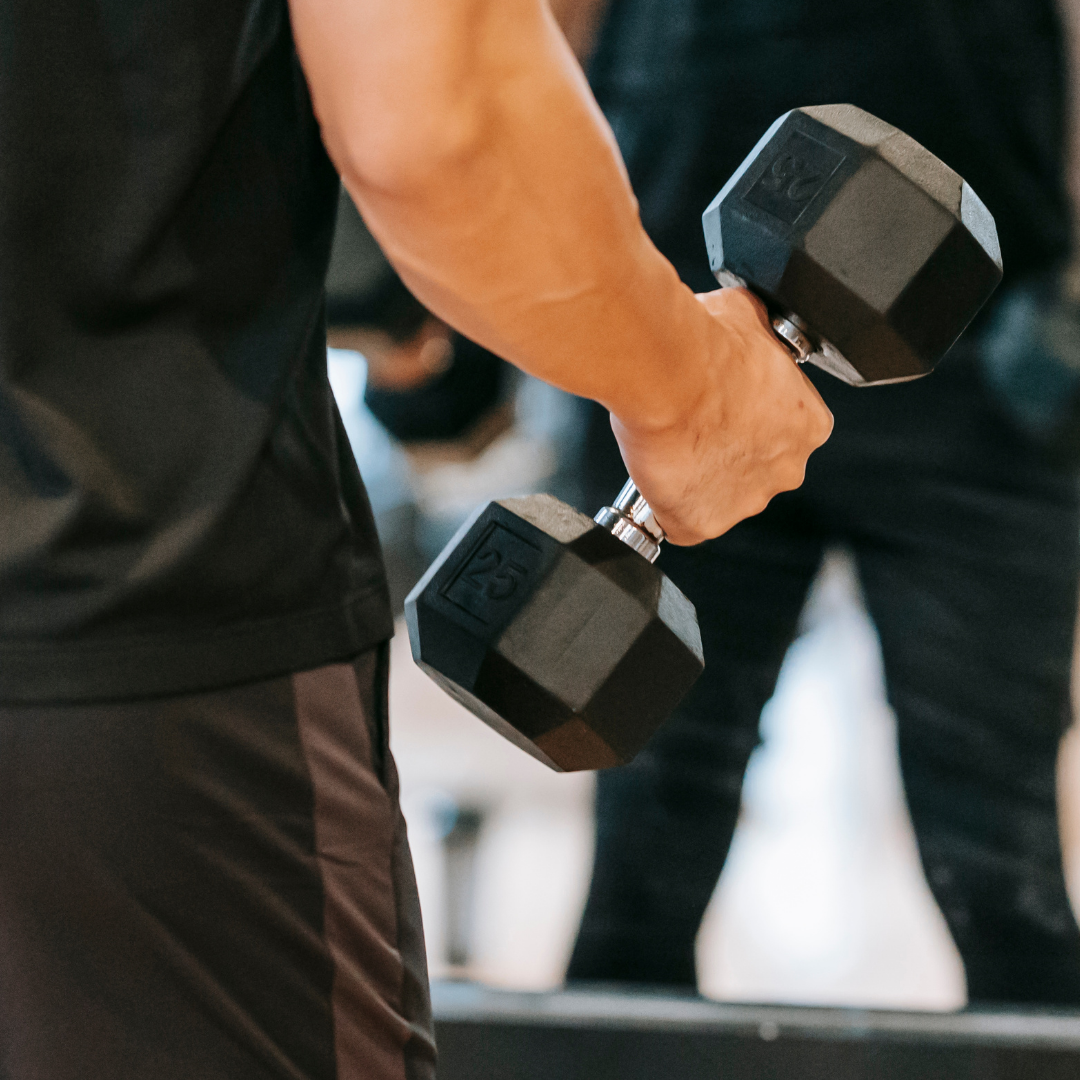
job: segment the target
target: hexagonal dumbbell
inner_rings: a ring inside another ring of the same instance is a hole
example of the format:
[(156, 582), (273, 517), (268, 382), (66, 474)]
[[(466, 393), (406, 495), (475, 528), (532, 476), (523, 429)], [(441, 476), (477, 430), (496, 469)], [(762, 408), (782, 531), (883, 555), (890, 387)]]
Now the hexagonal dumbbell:
[[(448, 693), (506, 737), (553, 768), (564, 770), (593, 769), (625, 763), (639, 750), (704, 669), (694, 606), (649, 560), (607, 528), (546, 494), (491, 502), (473, 515), (441, 554), (406, 600), (406, 617), (415, 659)], [(641, 529), (641, 542), (658, 551), (658, 540)]]
[[(557, 770), (593, 769), (626, 763), (640, 750), (704, 669), (696, 614), (690, 601), (654, 566), (664, 536), (631, 480), (614, 503), (590, 519), (549, 496), (501, 500), (482, 507), (462, 528), (407, 598), (405, 611), (413, 654), (418, 664), (459, 702), (519, 746)], [(712, 267), (721, 285), (747, 285), (766, 302), (777, 334), (800, 363), (808, 359), (855, 386), (902, 381), (929, 373), (985, 302), (1002, 276), (994, 219), (962, 178), (899, 130), (850, 105), (799, 109), (780, 117), (705, 212), (703, 220)]]
[(963, 178), (903, 132), (850, 104), (795, 109), (777, 120), (702, 215), (711, 268), (721, 285), (747, 285), (765, 301), (774, 317), (774, 328), (796, 354), (855, 386), (907, 381), (929, 373), (993, 292), (1003, 276), (995, 223), (988, 210)]

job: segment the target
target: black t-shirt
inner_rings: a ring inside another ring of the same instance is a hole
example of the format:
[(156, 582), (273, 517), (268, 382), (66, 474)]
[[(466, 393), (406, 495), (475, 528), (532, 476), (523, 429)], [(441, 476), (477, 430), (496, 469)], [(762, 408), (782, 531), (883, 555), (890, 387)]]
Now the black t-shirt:
[(323, 148), (292, 42), (285, 0), (6, 0), (0, 7), (0, 702), (123, 698), (206, 688), (308, 667), (354, 654), (392, 632), (389, 608), (371, 513), (326, 378), (323, 287), (339, 184)]
[(1068, 253), (1071, 222), (1064, 181), (1065, 57), (1057, 10), (1046, 0), (614, 0), (589, 77), (613, 128), (628, 166), (647, 231), (696, 290), (714, 289), (698, 217), (774, 119), (793, 107), (827, 103), (852, 103), (903, 129), (963, 175), (996, 217), (1007, 278), (1044, 268)]

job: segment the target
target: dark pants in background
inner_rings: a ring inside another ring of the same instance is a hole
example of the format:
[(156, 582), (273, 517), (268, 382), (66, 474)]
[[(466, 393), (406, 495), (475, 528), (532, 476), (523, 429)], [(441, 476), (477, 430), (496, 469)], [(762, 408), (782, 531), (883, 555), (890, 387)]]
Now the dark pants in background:
[[(1056, 806), (1056, 761), (1060, 739), (1070, 720), (1069, 682), (1080, 563), (1080, 505), (1075, 477), (1011, 433), (986, 398), (973, 357), (954, 352), (931, 378), (896, 387), (856, 390), (814, 371), (812, 377), (837, 417), (833, 439), (810, 460), (805, 486), (775, 499), (760, 516), (695, 549), (666, 549), (659, 564), (698, 606), (707, 670), (679, 711), (631, 766), (599, 774), (598, 833), (593, 882), (568, 978), (694, 985), (694, 940), (728, 851), (738, 815), (743, 774), (758, 740), (758, 725), (826, 547), (842, 543), (852, 551), (881, 644), (889, 700), (896, 714), (903, 781), (926, 876), (964, 960), (971, 1001), (1080, 1003), (1080, 937), (1065, 889)], [(622, 480), (600, 417), (594, 433), (589, 504), (607, 502)]]
[(336, 664), (260, 683), (166, 699), (96, 705), (0, 707), (0, 1078), (18, 1080), (433, 1080), (434, 1055), (420, 914), (387, 736), (387, 647), (362, 654), (353, 664)]

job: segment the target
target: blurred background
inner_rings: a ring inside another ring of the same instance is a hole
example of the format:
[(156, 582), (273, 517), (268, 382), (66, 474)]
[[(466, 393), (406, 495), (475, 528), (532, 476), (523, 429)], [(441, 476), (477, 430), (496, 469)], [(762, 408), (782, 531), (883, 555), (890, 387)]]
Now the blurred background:
[[(391, 685), (392, 731), (418, 876), (433, 975), (531, 991), (599, 982), (731, 1000), (947, 1011), (986, 1004), (1075, 1006), (1080, 1002), (1080, 936), (1069, 908), (1080, 902), (1080, 739), (1065, 736), (1055, 810), (1053, 786), (1059, 734), (1069, 724), (1068, 675), (1080, 548), (1080, 265), (1074, 240), (1080, 160), (1067, 136), (1080, 116), (1077, 12), (1046, 0), (1001, 0), (973, 15), (968, 4), (715, 5), (693, 0), (553, 0), (552, 4), (618, 141), (647, 233), (696, 293), (715, 287), (702, 242), (699, 215), (775, 117), (806, 102), (852, 102), (905, 131), (964, 175), (995, 216), (1007, 276), (998, 293), (930, 380), (869, 393), (810, 372), (838, 425), (798, 493), (779, 497), (759, 516), (691, 553), (668, 549), (658, 563), (699, 608), (707, 672), (631, 766), (597, 775), (554, 775), (467, 715), (415, 668), (399, 617)], [(343, 200), (327, 286), (332, 382), (375, 508), (396, 607), (470, 511), (488, 499), (546, 490), (590, 515), (615, 496), (625, 475), (604, 411), (523, 378), (421, 307), (389, 267), (350, 202)], [(857, 564), (883, 635), (901, 736), (884, 692), (880, 642), (861, 593)], [(900, 779), (899, 746), (918, 839)]]
[[(391, 680), (392, 734), (424, 914), (432, 977), (475, 979), (506, 988), (547, 989), (561, 983), (586, 894), (592, 859), (592, 775), (556, 775), (503, 740), (446, 696), (413, 664), (400, 611), (405, 594), (468, 513), (488, 498), (544, 490), (580, 503), (575, 481), (584, 423), (581, 403), (533, 380), (513, 375), (503, 393), (504, 421), (478, 440), (402, 446), (388, 435), (363, 402), (368, 363), (357, 350), (331, 349), (329, 372), (375, 510), (399, 615)], [(884, 698), (878, 646), (848, 554), (838, 548), (827, 557), (802, 617), (802, 632), (788, 652), (777, 688), (763, 716), (763, 743), (751, 761), (736, 840), (697, 941), (701, 993), (717, 999), (950, 1010), (965, 1004), (963, 966), (922, 874), (900, 783), (893, 716)], [(1062, 828), (1073, 906), (1080, 902), (1080, 741), (1073, 732), (1064, 742), (1060, 770)]]

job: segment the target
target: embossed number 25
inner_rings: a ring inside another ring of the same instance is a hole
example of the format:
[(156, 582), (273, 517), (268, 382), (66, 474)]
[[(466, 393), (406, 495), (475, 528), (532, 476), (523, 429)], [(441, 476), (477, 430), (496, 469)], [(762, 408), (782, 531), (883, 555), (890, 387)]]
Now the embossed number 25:
[(491, 599), (496, 600), (505, 599), (515, 592), (519, 583), (525, 580), (527, 573), (526, 569), (514, 561), (506, 559), (495, 549), (489, 547), (478, 554), (464, 576), (466, 582)]
[(789, 200), (798, 203), (803, 202), (813, 194), (822, 177), (812, 166), (791, 154), (781, 154), (773, 163), (767, 174), (760, 181), (763, 187), (776, 192), (783, 192)]

